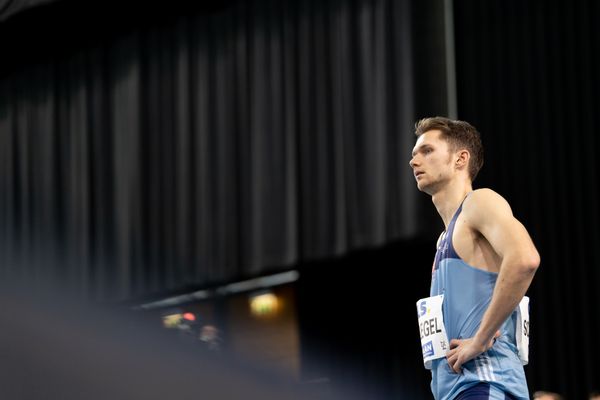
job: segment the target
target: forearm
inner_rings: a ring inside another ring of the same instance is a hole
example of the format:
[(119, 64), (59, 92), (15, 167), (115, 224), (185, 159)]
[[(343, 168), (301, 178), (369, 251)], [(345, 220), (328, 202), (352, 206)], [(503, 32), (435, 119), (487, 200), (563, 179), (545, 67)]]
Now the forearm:
[(482, 321), (474, 339), (482, 345), (489, 342), (514, 310), (522, 299), (531, 283), (538, 265), (538, 263), (529, 263), (512, 261), (507, 259), (502, 263), (490, 304), (483, 317)]

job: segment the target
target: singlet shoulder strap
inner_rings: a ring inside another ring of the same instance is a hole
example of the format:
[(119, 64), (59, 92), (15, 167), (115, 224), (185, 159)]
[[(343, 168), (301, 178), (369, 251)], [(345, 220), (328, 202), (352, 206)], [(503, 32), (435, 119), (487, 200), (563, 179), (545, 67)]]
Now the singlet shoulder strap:
[(463, 203), (469, 196), (474, 191), (470, 191), (465, 197), (460, 204), (454, 215), (451, 220), (448, 227), (446, 238), (448, 245), (447, 251), (448, 251), (447, 258), (453, 258), (460, 259), (454, 248), (452, 239), (455, 223), (458, 217), (462, 211)]
[(466, 199), (470, 196), (473, 191), (470, 191), (464, 198), (461, 202), (458, 208), (455, 212), (449, 224), (448, 229), (448, 234), (453, 229), (455, 222), (459, 214), (461, 213), (463, 205)]

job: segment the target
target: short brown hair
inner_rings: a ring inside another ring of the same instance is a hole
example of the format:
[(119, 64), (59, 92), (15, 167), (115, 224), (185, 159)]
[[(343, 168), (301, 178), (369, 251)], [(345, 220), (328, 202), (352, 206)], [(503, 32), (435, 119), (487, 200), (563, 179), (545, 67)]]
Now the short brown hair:
[(438, 130), (442, 132), (441, 137), (449, 143), (451, 151), (456, 151), (462, 148), (466, 149), (470, 152), (469, 175), (473, 182), (483, 164), (484, 158), (484, 151), (479, 132), (470, 124), (464, 121), (451, 119), (437, 116), (438, 117), (430, 117), (421, 119), (415, 123), (415, 135), (418, 137), (424, 133), (431, 130)]

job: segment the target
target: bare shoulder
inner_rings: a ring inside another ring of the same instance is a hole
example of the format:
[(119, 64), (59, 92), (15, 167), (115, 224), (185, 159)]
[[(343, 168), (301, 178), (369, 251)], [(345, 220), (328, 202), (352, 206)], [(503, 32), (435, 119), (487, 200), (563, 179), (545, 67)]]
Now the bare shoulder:
[(524, 225), (514, 216), (508, 202), (500, 195), (491, 189), (480, 189), (471, 193), (463, 204), (464, 215), (462, 221), (464, 226), (474, 232), (483, 236), (497, 255), (503, 257), (510, 255), (519, 260), (526, 260), (532, 266), (539, 266), (539, 255)]
[(512, 211), (510, 206), (506, 199), (492, 189), (482, 188), (473, 191), (465, 200), (463, 206), (463, 210), (468, 220), (475, 225), (477, 225), (483, 221), (493, 220), (497, 218), (508, 217), (512, 217)]

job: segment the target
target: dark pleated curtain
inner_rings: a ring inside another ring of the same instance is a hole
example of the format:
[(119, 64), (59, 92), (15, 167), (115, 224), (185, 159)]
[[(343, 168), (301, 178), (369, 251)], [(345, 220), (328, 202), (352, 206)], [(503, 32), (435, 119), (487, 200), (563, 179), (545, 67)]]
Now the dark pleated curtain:
[(488, 155), (479, 186), (493, 186), (511, 202), (514, 212), (528, 227), (541, 253), (542, 263), (531, 290), (531, 363), (526, 369), (532, 390), (552, 390), (560, 392), (569, 399), (584, 399), (588, 390), (600, 388), (600, 371), (597, 363), (600, 353), (597, 343), (600, 324), (597, 290), (600, 285), (600, 268), (596, 251), (599, 241), (598, 228), (600, 224), (598, 180), (599, 167), (597, 154), (600, 149), (596, 119), (599, 109), (600, 36), (595, 21), (600, 9), (597, 1), (547, 2), (486, 1), (456, 0), (455, 5), (459, 116), (476, 124), (482, 132)]
[[(413, 95), (410, 11), (406, 1), (289, 1), (236, 2), (213, 12), (190, 13), (135, 26), (136, 19), (120, 31), (85, 42), (85, 23), (80, 26), (78, 45), (62, 49), (60, 42), (38, 52), (51, 55), (36, 62), (22, 63), (4, 74), (0, 83), (0, 216), (2, 269), (27, 278), (45, 280), (50, 276), (97, 298), (120, 299), (192, 286), (215, 284), (288, 268), (300, 260), (315, 259), (424, 233), (416, 222), (421, 205), (407, 163), (412, 145)], [(93, 18), (84, 12), (79, 18)]]

